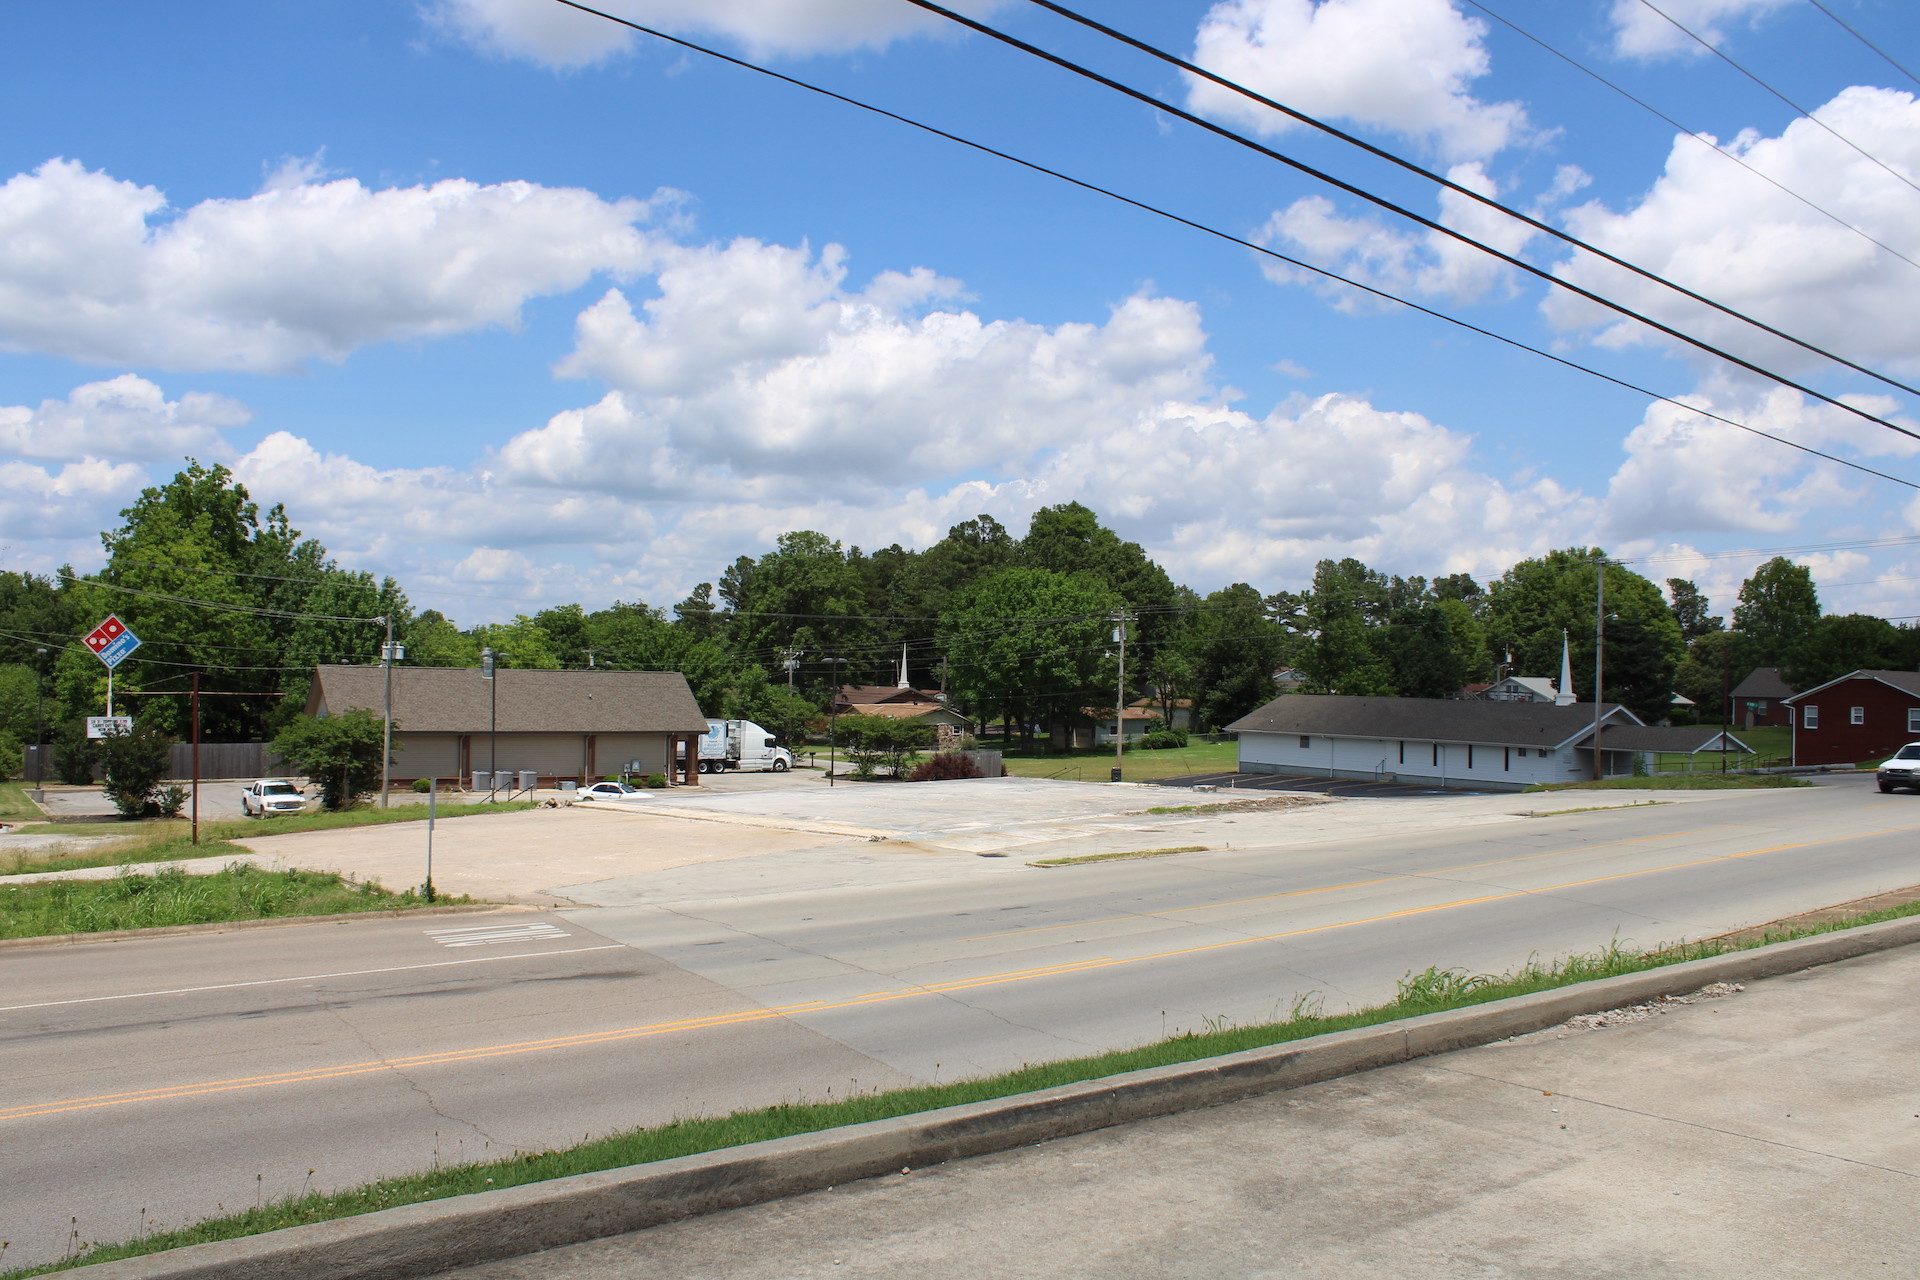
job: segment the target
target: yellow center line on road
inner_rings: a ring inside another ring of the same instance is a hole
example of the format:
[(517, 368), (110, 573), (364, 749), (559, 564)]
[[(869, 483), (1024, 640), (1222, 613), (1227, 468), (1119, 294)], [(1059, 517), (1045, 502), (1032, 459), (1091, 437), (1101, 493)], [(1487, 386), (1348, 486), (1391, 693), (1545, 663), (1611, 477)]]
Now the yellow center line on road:
[(960, 942), (995, 939), (1037, 932), (1076, 928), (1264, 902), (1382, 884), (1398, 880), (1434, 877), (1612, 847), (1675, 839), (1704, 832), (1727, 830), (1742, 824), (1721, 824), (1716, 826), (1651, 836), (1631, 838), (1443, 868), (1407, 872), (1361, 880), (1254, 896), (1068, 923), (1029, 927), (1001, 932), (960, 938)]
[(944, 994), (1200, 954), (1505, 900), (1547, 894), (1608, 882), (1911, 831), (1907, 826), (1811, 841), (1769, 846), (1659, 867), (1617, 873), (1531, 889), (1509, 891), (1397, 910), (1382, 914), (1132, 956), (1092, 958), (1027, 969), (869, 993), (837, 1000), (820, 1000), (544, 1039), (206, 1082), (0, 1108), (0, 1121), (281, 1085), (314, 1082), (388, 1070), (478, 1061), (527, 1053), (599, 1045), (673, 1032), (709, 1029), (854, 1008), (915, 997)]

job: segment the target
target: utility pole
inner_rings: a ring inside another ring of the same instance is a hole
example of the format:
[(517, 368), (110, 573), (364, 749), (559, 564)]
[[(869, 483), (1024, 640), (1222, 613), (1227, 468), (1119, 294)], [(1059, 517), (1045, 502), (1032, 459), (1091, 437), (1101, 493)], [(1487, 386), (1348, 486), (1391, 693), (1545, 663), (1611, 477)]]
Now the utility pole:
[(385, 634), (382, 649), (382, 663), (384, 670), (383, 722), (383, 747), (380, 806), (384, 809), (389, 807), (391, 750), (392, 746), (392, 666), (395, 655), (395, 647), (393, 639), (393, 618), (391, 612), (377, 620), (385, 625)]
[(830, 686), (832, 691), (830, 695), (830, 730), (829, 734), (830, 760), (828, 775), (829, 787), (834, 786), (834, 775), (837, 764), (837, 710), (839, 699), (839, 668), (850, 660), (839, 657), (825, 659), (829, 665)]
[(1116, 626), (1113, 635), (1118, 644), (1118, 660), (1116, 690), (1115, 762), (1111, 772), (1111, 781), (1120, 782), (1123, 777), (1125, 691), (1125, 664), (1126, 616), (1123, 611), (1115, 617)]
[(192, 844), (198, 846), (198, 800), (200, 785), (200, 742), (201, 738), (200, 701), (200, 673), (196, 671), (192, 675), (191, 716), (192, 723), (191, 770), (192, 798), (191, 804)]
[(44, 688), (46, 680), (47, 648), (41, 647), (35, 649), (36, 659), (36, 725), (33, 781), (36, 786), (43, 786), (47, 752), (45, 745), (44, 720)]
[(497, 686), (495, 669), (496, 653), (490, 646), (483, 648), (481, 655), (481, 673), (489, 686), (490, 716), (489, 751), (489, 801), (497, 785)]
[(781, 651), (783, 660), (782, 664), (786, 672), (790, 694), (795, 693), (795, 685), (796, 671), (803, 652), (796, 648), (786, 648)]
[(1593, 777), (1597, 781), (1604, 779), (1604, 766), (1601, 745), (1603, 682), (1604, 597), (1604, 570), (1607, 564), (1606, 558), (1602, 556), (1596, 559), (1596, 604), (1593, 747), (1594, 755)]

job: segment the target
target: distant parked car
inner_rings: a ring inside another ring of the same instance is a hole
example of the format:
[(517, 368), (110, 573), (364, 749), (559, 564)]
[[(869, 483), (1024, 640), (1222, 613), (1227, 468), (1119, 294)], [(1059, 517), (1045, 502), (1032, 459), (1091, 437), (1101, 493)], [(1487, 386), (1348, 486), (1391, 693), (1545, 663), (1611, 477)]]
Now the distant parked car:
[(575, 793), (575, 799), (582, 800), (621, 801), (645, 798), (645, 793), (623, 782), (601, 782), (579, 787)]
[(276, 779), (261, 779), (248, 783), (242, 794), (243, 810), (247, 816), (263, 817), (273, 814), (296, 813), (305, 808), (306, 800), (300, 789), (288, 781)]
[(1893, 791), (1896, 787), (1920, 788), (1920, 742), (1907, 744), (1883, 761), (1876, 772), (1876, 776), (1879, 790), (1884, 793)]

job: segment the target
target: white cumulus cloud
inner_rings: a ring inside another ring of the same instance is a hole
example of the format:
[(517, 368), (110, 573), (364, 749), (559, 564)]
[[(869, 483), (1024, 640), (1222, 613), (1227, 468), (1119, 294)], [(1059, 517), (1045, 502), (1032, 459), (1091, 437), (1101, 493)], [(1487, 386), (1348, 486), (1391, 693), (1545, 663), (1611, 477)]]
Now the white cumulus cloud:
[[(1569, 230), (1606, 250), (1813, 343), (1860, 361), (1920, 372), (1920, 310), (1913, 306), (1920, 270), (1702, 146), (1677, 138), (1662, 174), (1642, 198), (1622, 211), (1594, 202), (1567, 211)], [(1790, 123), (1778, 138), (1747, 131), (1730, 144), (1750, 165), (1911, 259), (1920, 261), (1920, 222), (1914, 189), (1805, 119)], [(1750, 358), (1792, 371), (1818, 367), (1825, 362), (1588, 256), (1575, 255), (1557, 269), (1563, 277)], [(1853, 86), (1816, 111), (1819, 117), (1889, 163), (1920, 174), (1920, 105), (1910, 93)], [(1667, 342), (1636, 322), (1620, 320), (1557, 290), (1547, 298), (1548, 315), (1563, 329), (1593, 327), (1602, 343)]]
[[(897, 0), (600, 0), (593, 7), (634, 22), (689, 38), (719, 36), (755, 57), (807, 55), (883, 47), (899, 38), (956, 31), (946, 20)], [(477, 47), (497, 55), (522, 58), (558, 69), (592, 64), (632, 48), (640, 36), (619, 24), (545, 0), (433, 0), (426, 10), (429, 18)], [(978, 18), (1004, 5), (1005, 0), (962, 0), (949, 6)]]
[(108, 457), (128, 461), (176, 460), (188, 454), (214, 459), (226, 457), (230, 451), (221, 430), (247, 423), (252, 413), (243, 405), (223, 396), (191, 391), (170, 402), (159, 386), (135, 374), (124, 375), (78, 387), (64, 400), (44, 399), (37, 407), (0, 405), (0, 451), (27, 460), (77, 460), (88, 457)]
[(1622, 56), (1645, 59), (1667, 56), (1707, 56), (1709, 51), (1685, 32), (1683, 26), (1715, 46), (1725, 42), (1728, 22), (1756, 23), (1774, 11), (1789, 6), (1795, 0), (1659, 0), (1658, 11), (1641, 0), (1615, 0), (1609, 16), (1613, 26), (1615, 51)]
[(252, 197), (207, 200), (174, 213), (161, 192), (58, 158), (0, 185), (0, 345), (92, 362), (268, 372), (286, 372), (313, 358), (339, 359), (366, 343), (514, 324), (528, 298), (573, 290), (597, 273), (628, 274), (647, 266), (653, 241), (635, 225), (654, 213), (655, 203), (604, 199), (588, 191), (514, 182), (486, 186), (459, 179), (406, 188), (369, 189), (353, 178), (319, 181), (306, 169), (287, 170)]
[[(1428, 143), (1449, 160), (1485, 159), (1527, 132), (1525, 108), (1514, 102), (1484, 102), (1474, 97), (1471, 86), (1491, 68), (1483, 42), (1487, 24), (1465, 15), (1447, 0), (1219, 0), (1203, 18), (1195, 38), (1194, 63), (1304, 113), (1383, 130)], [(1189, 105), (1195, 110), (1272, 135), (1297, 126), (1288, 118), (1208, 81), (1189, 78)]]

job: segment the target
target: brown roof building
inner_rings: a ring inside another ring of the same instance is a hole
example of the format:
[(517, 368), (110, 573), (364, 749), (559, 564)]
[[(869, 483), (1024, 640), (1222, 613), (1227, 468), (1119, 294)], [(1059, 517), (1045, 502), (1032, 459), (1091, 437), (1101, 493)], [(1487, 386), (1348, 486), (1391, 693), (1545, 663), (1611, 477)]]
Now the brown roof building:
[[(531, 771), (544, 787), (624, 772), (672, 774), (680, 743), (704, 734), (708, 725), (683, 676), (676, 672), (579, 671), (498, 669), (491, 681), (474, 668), (395, 667), (393, 671), (394, 781), (408, 783), (417, 778), (468, 781), (476, 771)], [(380, 666), (318, 666), (305, 710), (319, 717), (357, 708), (382, 714), (386, 672)], [(686, 752), (685, 761), (697, 760), (697, 750)]]

